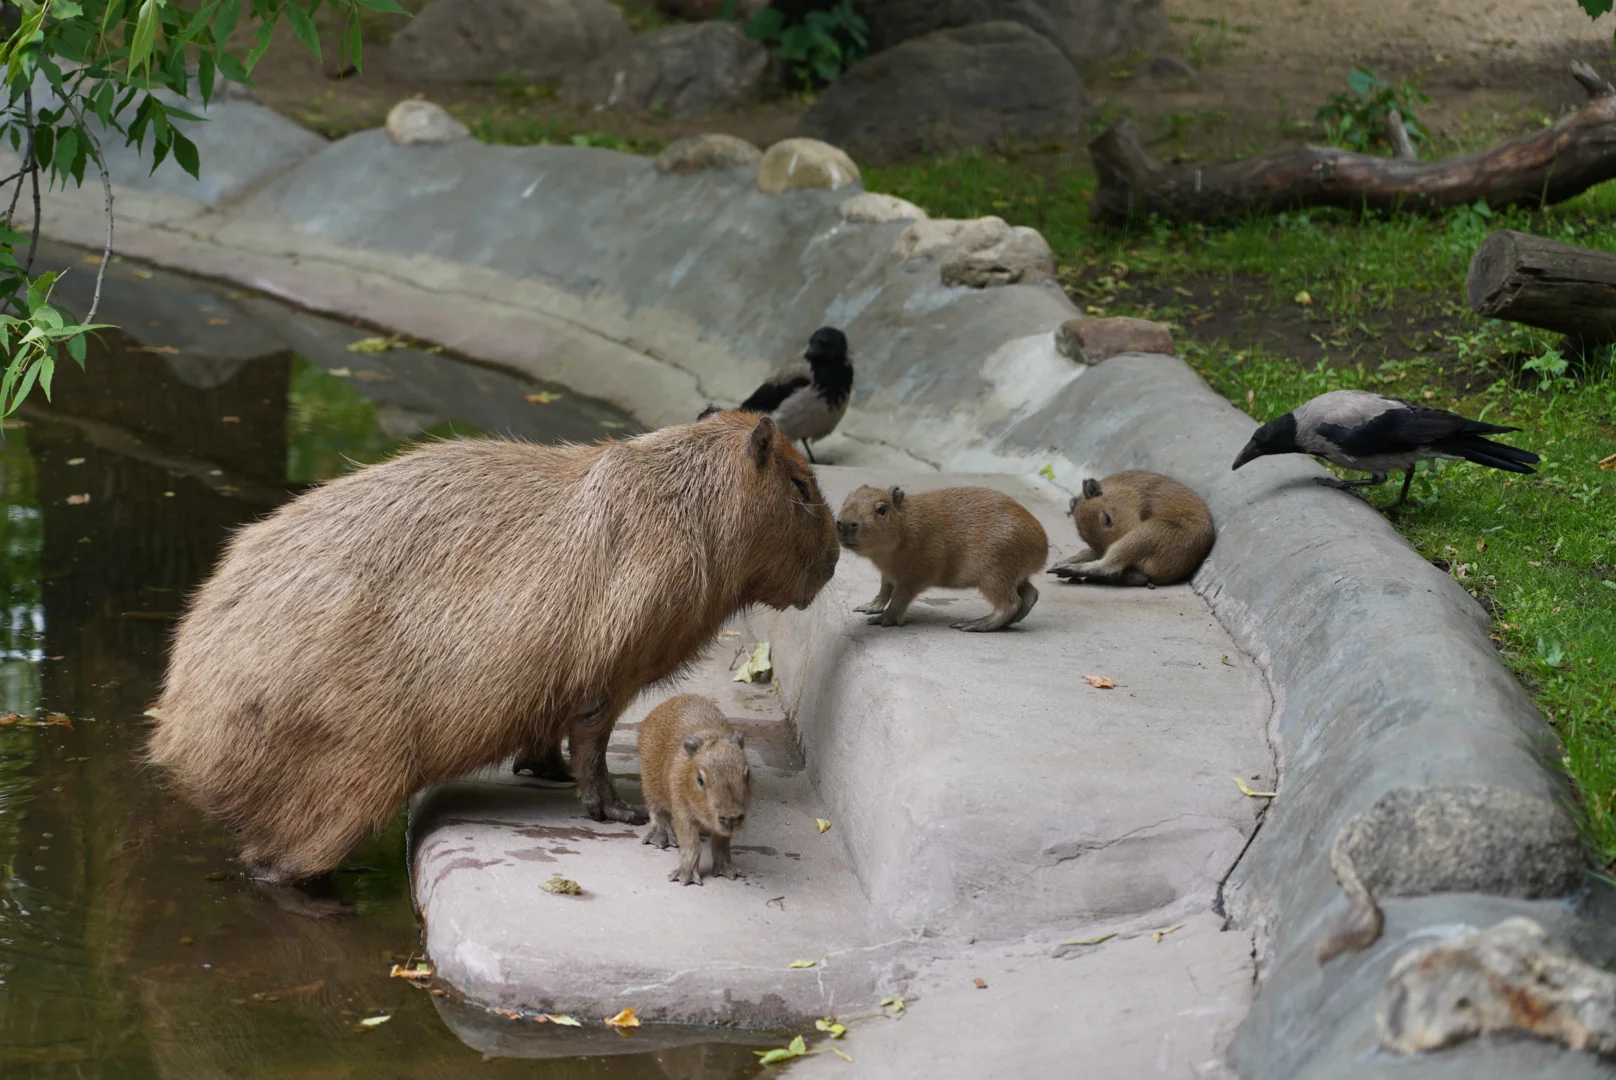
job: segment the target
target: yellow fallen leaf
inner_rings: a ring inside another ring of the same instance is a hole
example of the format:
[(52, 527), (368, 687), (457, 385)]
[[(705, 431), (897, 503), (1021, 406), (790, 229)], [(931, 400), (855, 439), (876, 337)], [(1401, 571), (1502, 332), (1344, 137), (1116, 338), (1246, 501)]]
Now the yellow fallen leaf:
[(541, 884), (541, 890), (551, 893), (562, 895), (580, 895), (582, 891), (581, 886), (575, 881), (555, 875)]
[(831, 1046), (830, 1051), (849, 1063), (853, 1063), (853, 1060), (850, 1055), (839, 1049), (832, 1047)]
[(1085, 675), (1081, 677), (1093, 687), (1097, 689), (1110, 689), (1115, 688), (1117, 684), (1111, 679), (1107, 677), (1096, 675)]
[(391, 1020), (391, 1014), (385, 1014), (363, 1019), (359, 1021), (360, 1025), (367, 1028), (374, 1028)]
[(131, 271), (134, 276), (141, 279), (150, 279), (154, 276), (152, 272), (146, 270), (136, 269)]
[(41, 726), (58, 726), (65, 727), (71, 730), (73, 726), (71, 720), (67, 715), (60, 713), (50, 713), (45, 718)]
[(641, 1026), (641, 1022), (632, 1008), (624, 1008), (617, 1014), (605, 1020), (604, 1024), (617, 1028), (628, 1028)]
[(1152, 935), (1156, 943), (1160, 943), (1164, 937), (1182, 928), (1187, 924), (1179, 923), (1167, 928), (1153, 932)]
[(1056, 476), (1051, 465), (1046, 465), (1038, 471), (1038, 475), (1052, 483), (1056, 481)]
[(1305, 290), (1297, 293), (1294, 299), (1297, 304), (1304, 306), (1312, 305), (1313, 300), (1309, 293)]
[(1256, 798), (1272, 798), (1277, 797), (1277, 792), (1259, 792), (1251, 789), (1243, 778), (1237, 776), (1233, 778), (1237, 787), (1243, 795)]
[(1117, 932), (1112, 932), (1094, 937), (1063, 942), (1059, 943), (1064, 946), (1084, 946), (1100, 944), (1117, 936)]
[(553, 392), (537, 392), (524, 395), (524, 402), (531, 404), (549, 404), (561, 399), (564, 395)]
[(562, 1026), (575, 1027), (581, 1027), (582, 1023), (569, 1015), (545, 1014), (548, 1021)]
[(975, 987), (979, 989), (987, 989), (988, 985), (986, 981), (979, 977), (974, 977), (972, 981)]
[(76, 457), (68, 460), (67, 463), (70, 466), (75, 466), (85, 464), (86, 459), (82, 457)]
[(890, 1006), (898, 1012), (903, 1012), (906, 1008), (906, 1001), (904, 997), (900, 995), (891, 995), (882, 999), (879, 1006), (884, 1009)]
[(333, 368), (328, 370), (328, 374), (337, 377), (344, 378), (351, 377), (352, 373), (350, 369), (345, 367)]
[(389, 973), (389, 978), (402, 978), (412, 982), (431, 980), (434, 971), (427, 964), (418, 964), (413, 967), (394, 964)]
[(842, 1038), (845, 1034), (846, 1030), (845, 1026), (835, 1021), (834, 1017), (827, 1017), (816, 1020), (815, 1025), (817, 1030), (827, 1033), (834, 1039)]
[(369, 354), (379, 354), (402, 346), (402, 341), (397, 335), (391, 338), (373, 337), (362, 338), (346, 346), (346, 351)]
[(770, 655), (770, 642), (758, 642), (750, 653), (747, 661), (736, 673), (732, 681), (751, 683), (756, 682), (770, 682), (772, 678), (772, 661)]
[(1227, 654), (1226, 654), (1221, 657), (1221, 663), (1225, 665), (1233, 666), (1232, 662)]
[(91, 253), (87, 253), (82, 256), (82, 261), (89, 264), (101, 264), (103, 260), (101, 255)]
[[(521, 1013), (517, 1011), (495, 1007), (491, 1007), (489, 1011), (494, 1014), (513, 1020), (518, 1020), (522, 1018)], [(535, 1016), (535, 1020), (540, 1019)]]
[(828, 819), (814, 818), (818, 833), (822, 834), (831, 828), (831, 823)]
[(0, 715), (0, 725), (10, 725), (18, 723), (24, 720), (22, 716), (13, 712), (8, 712)]
[(1597, 467), (1602, 470), (1616, 471), (1616, 454), (1613, 454), (1597, 462)]
[(802, 969), (811, 968), (816, 965), (816, 961), (812, 960), (799, 960), (791, 961), (788, 967), (792, 969)]

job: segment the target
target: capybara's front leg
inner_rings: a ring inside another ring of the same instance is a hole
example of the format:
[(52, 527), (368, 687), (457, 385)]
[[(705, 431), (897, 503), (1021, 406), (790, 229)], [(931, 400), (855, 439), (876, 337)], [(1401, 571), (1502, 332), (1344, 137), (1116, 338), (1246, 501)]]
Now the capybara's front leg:
[(678, 865), (669, 875), (669, 880), (688, 884), (704, 885), (699, 869), (701, 847), (700, 830), (695, 820), (687, 815), (682, 815), (674, 818), (674, 828), (681, 855)]
[(712, 855), (712, 875), (738, 879), (745, 875), (734, 865), (731, 849), (731, 837), (715, 833), (710, 836), (710, 844)]
[(636, 825), (644, 824), (650, 819), (647, 810), (625, 803), (616, 792), (606, 765), (607, 749), (618, 711), (608, 696), (602, 694), (575, 712), (569, 723), (568, 737), (572, 755), (573, 772), (579, 785), (579, 793), (587, 814), (595, 821), (611, 820)]
[(893, 591), (892, 581), (883, 575), (878, 593), (871, 601), (853, 608), (855, 612), (877, 615), (884, 611), (887, 606)]
[(567, 764), (558, 739), (554, 744), (541, 751), (530, 750), (524, 754), (518, 756), (513, 765), (513, 772), (518, 774), (528, 772), (538, 779), (560, 783), (573, 783), (575, 779)]

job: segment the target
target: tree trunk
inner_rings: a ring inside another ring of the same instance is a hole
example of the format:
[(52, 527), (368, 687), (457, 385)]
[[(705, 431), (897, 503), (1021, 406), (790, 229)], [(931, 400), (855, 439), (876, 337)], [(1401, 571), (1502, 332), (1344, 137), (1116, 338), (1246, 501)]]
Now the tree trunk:
[(1616, 341), (1616, 255), (1510, 230), (1495, 231), (1478, 247), (1470, 263), (1466, 283), (1466, 297), (1471, 309), (1480, 315), (1559, 332), (1589, 345)]
[(1206, 221), (1264, 211), (1320, 206), (1432, 212), (1482, 199), (1493, 208), (1520, 205), (1535, 207), (1564, 201), (1616, 175), (1616, 92), (1585, 64), (1573, 64), (1573, 74), (1592, 96), (1587, 104), (1549, 126), (1487, 150), (1440, 162), (1424, 163), (1404, 157), (1388, 158), (1325, 147), (1305, 146), (1218, 165), (1163, 165), (1145, 150), (1127, 120), (1113, 126), (1089, 145), (1099, 182), (1091, 204), (1091, 218), (1114, 223), (1149, 214), (1172, 220)]

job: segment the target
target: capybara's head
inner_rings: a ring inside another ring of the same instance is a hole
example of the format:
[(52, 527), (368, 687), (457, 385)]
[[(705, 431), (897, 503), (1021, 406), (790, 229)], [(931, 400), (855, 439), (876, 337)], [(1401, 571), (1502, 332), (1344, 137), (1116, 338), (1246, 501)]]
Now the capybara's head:
[(730, 573), (743, 576), (741, 603), (761, 603), (779, 610), (808, 607), (833, 576), (839, 555), (833, 517), (820, 491), (813, 471), (770, 416), (738, 411), (713, 413), (697, 425), (731, 445), (743, 495), (733, 508), (734, 518), (724, 522), (736, 561), (725, 568)]
[(1106, 494), (1098, 479), (1084, 479), (1082, 486), (1082, 495), (1071, 500), (1070, 511), (1080, 537), (1088, 545), (1098, 551), (1104, 551), (1137, 523), (1137, 514), (1133, 498), (1117, 498), (1117, 493)]
[(722, 835), (728, 836), (742, 828), (752, 797), (750, 771), (744, 749), (744, 735), (738, 731), (724, 735), (689, 735), (683, 741), (679, 766), (685, 781), (686, 794), (699, 807), (705, 804), (708, 824)]
[(901, 514), (906, 496), (900, 487), (881, 489), (865, 485), (851, 492), (844, 501), (836, 523), (838, 538), (844, 547), (870, 557), (874, 554), (895, 548), (902, 541)]

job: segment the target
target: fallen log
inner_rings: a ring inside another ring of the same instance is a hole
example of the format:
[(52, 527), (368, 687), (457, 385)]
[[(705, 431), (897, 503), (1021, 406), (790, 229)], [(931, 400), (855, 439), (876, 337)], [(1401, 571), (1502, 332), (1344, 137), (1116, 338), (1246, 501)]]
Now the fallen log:
[(1471, 309), (1479, 315), (1555, 331), (1584, 344), (1602, 344), (1616, 341), (1616, 255), (1511, 230), (1500, 230), (1489, 235), (1474, 253), (1467, 272), (1466, 297)]
[(1489, 149), (1439, 162), (1419, 163), (1398, 144), (1399, 157), (1387, 158), (1328, 147), (1303, 146), (1216, 165), (1163, 165), (1145, 150), (1128, 120), (1118, 122), (1088, 145), (1099, 182), (1089, 210), (1094, 221), (1120, 222), (1150, 213), (1169, 220), (1208, 221), (1259, 212), (1321, 206), (1431, 212), (1483, 200), (1494, 209), (1516, 205), (1536, 207), (1564, 201), (1605, 180), (1616, 178), (1616, 90), (1583, 62), (1573, 63), (1572, 74), (1591, 96), (1589, 102), (1551, 125)]

